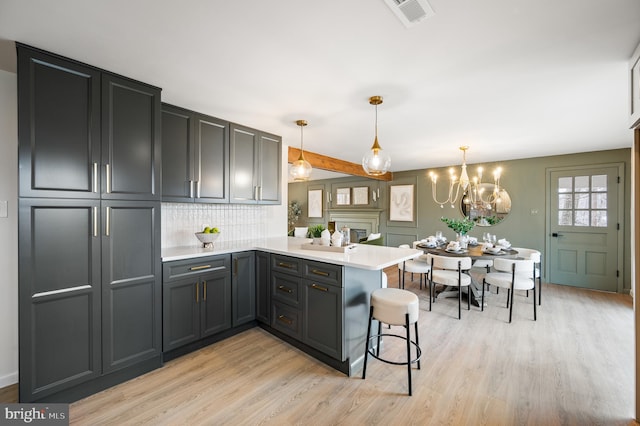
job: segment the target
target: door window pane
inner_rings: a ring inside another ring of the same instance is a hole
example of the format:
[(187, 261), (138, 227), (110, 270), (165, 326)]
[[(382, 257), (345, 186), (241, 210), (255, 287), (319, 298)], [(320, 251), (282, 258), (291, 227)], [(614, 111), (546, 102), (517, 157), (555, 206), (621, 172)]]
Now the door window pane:
[(594, 193), (593, 195), (592, 193), (591, 204), (591, 208), (594, 209), (606, 209), (607, 207), (607, 193)]
[(590, 195), (589, 193), (583, 194), (585, 193), (576, 193), (575, 196), (575, 203), (574, 208), (579, 209), (588, 209), (589, 207), (589, 203)]
[(573, 179), (570, 177), (560, 177), (558, 180), (558, 192), (561, 193), (569, 193), (573, 192)]
[(558, 214), (558, 225), (563, 226), (570, 226), (573, 224), (572, 219), (572, 211), (568, 210), (570, 211), (564, 210), (566, 211), (559, 211)]
[(558, 197), (558, 208), (561, 209), (571, 209), (573, 204), (573, 198), (572, 194), (559, 194)]
[(575, 192), (589, 192), (590, 188), (589, 176), (576, 176), (575, 179)]
[(574, 226), (589, 226), (589, 211), (582, 210), (578, 210), (576, 211), (575, 212), (575, 221)]
[(601, 211), (593, 211), (592, 213), (591, 222), (591, 226), (596, 227), (606, 227), (607, 225), (607, 211), (599, 210)]
[(592, 192), (606, 192), (607, 190), (607, 176), (605, 175), (595, 175), (593, 176), (592, 177)]

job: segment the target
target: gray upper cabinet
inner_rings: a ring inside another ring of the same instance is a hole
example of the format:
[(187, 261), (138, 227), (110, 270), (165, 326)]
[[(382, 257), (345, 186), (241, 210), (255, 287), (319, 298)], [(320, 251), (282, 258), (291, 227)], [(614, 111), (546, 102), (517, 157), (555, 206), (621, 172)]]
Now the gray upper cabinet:
[(163, 155), (162, 178), (163, 186), (162, 201), (187, 202), (224, 203), (229, 202), (229, 124), (225, 121), (167, 104), (162, 104), (162, 145)]
[(20, 197), (90, 198), (146, 200), (160, 200), (160, 89), (101, 71), (92, 67), (18, 44), (19, 142)]
[(93, 198), (99, 198), (101, 153), (100, 146), (100, 98), (101, 74), (98, 70), (18, 45), (19, 137), (19, 155), (20, 197)]
[(140, 83), (105, 73), (102, 78), (102, 159), (104, 176), (102, 190), (104, 199), (160, 200), (161, 164), (161, 140), (160, 136), (161, 124), (160, 89)]
[(280, 137), (235, 124), (230, 124), (230, 199), (231, 203), (272, 204), (281, 204), (281, 154), (282, 146)]

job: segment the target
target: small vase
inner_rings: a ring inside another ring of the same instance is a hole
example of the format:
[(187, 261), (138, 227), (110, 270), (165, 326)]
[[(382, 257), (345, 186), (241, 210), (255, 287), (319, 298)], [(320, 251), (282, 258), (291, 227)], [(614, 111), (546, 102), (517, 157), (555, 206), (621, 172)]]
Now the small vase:
[(467, 249), (469, 240), (469, 236), (465, 234), (457, 234), (457, 240), (459, 243), (461, 248), (463, 249)]

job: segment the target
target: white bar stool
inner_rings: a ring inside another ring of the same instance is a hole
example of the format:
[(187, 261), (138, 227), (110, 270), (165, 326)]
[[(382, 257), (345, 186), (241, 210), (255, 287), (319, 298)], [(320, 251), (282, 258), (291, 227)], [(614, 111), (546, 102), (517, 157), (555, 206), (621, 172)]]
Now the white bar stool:
[[(419, 344), (418, 322), (419, 308), (419, 299), (415, 294), (409, 291), (395, 288), (381, 288), (373, 291), (371, 295), (370, 312), (366, 343), (364, 364), (362, 378), (365, 380), (368, 355), (389, 364), (400, 365), (407, 365), (408, 373), (408, 386), (409, 396), (412, 396), (412, 385), (411, 364), (415, 362), (420, 370), (421, 350)], [(406, 340), (407, 354), (407, 361), (403, 362), (392, 361), (380, 357), (380, 339), (383, 335)], [(381, 332), (381, 323), (406, 327), (406, 337), (393, 334), (386, 334)], [(373, 319), (378, 320), (378, 334), (371, 337), (371, 325)], [(415, 342), (410, 339), (410, 324), (415, 326)], [(411, 359), (411, 344), (416, 348), (416, 358)], [(371, 339), (377, 339), (376, 351), (370, 345)]]

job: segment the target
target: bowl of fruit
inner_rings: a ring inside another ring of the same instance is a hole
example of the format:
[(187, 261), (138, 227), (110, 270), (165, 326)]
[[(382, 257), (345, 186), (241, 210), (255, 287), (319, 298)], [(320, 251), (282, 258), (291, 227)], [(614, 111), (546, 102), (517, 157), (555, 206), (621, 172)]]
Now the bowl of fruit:
[(196, 232), (195, 235), (202, 244), (204, 248), (213, 248), (213, 243), (217, 240), (220, 235), (220, 230), (216, 227), (210, 227), (206, 226), (202, 232)]

